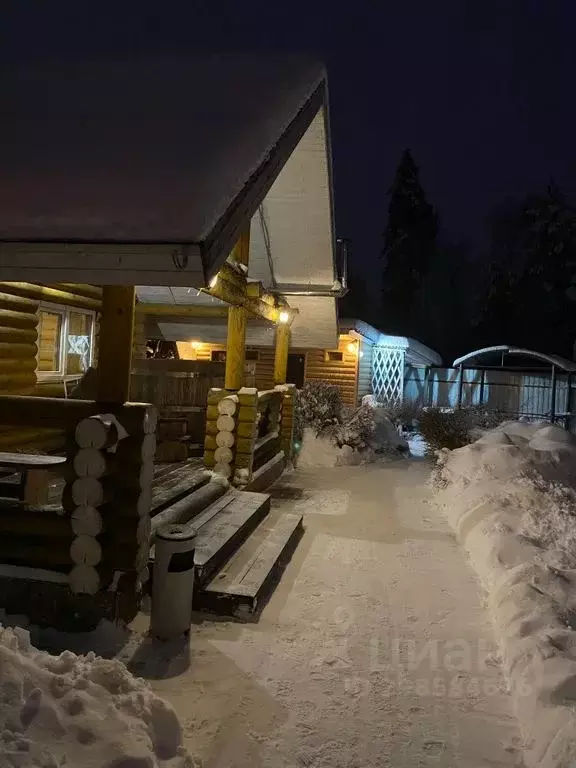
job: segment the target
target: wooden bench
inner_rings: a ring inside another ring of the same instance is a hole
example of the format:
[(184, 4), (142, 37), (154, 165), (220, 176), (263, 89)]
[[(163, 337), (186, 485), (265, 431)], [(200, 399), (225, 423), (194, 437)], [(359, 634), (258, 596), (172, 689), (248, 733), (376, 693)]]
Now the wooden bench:
[(16, 453), (6, 453), (0, 452), (0, 470), (7, 470), (13, 473), (20, 474), (20, 483), (16, 484), (4, 481), (0, 483), (0, 496), (15, 497), (20, 501), (29, 506), (39, 506), (47, 504), (50, 472), (62, 468), (66, 461), (66, 457)]

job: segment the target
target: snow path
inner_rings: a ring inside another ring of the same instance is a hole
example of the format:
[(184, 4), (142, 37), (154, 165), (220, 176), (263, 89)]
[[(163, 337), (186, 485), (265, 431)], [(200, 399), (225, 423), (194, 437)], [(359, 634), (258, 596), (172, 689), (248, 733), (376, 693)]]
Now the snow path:
[(173, 704), (184, 729), (185, 744), (203, 768), (362, 768), (438, 766), (442, 768), (477, 768), (521, 765), (518, 731), (495, 652), (492, 629), (481, 602), (480, 589), (446, 523), (430, 504), (425, 483), (428, 470), (426, 463), (405, 461), (391, 464), (304, 471), (285, 476), (275, 490), (275, 507), (304, 511), (306, 532), (258, 624), (205, 623), (192, 629), (190, 663), (181, 657), (162, 666), (158, 657), (134, 659), (133, 671), (152, 679), (153, 690)]

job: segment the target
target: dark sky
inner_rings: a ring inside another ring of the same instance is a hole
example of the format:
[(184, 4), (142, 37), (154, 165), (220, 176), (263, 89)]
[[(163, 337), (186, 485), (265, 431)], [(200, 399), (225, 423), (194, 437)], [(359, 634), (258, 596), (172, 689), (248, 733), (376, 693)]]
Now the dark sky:
[(0, 29), (0, 56), (6, 58), (52, 55), (72, 56), (74, 51), (186, 50), (275, 49), (312, 51), (325, 59), (329, 69), (338, 234), (353, 239), (355, 260), (369, 269), (379, 253), (387, 206), (386, 194), (402, 147), (411, 146), (429, 198), (439, 209), (446, 237), (468, 240), (477, 249), (485, 236), (484, 220), (490, 209), (507, 197), (524, 194), (545, 185), (550, 175), (570, 190), (576, 187), (576, 57), (574, 0), (436, 0), (410, 0), (336, 3), (323, 1), (231, 0), (177, 3), (88, 2), (4, 1)]

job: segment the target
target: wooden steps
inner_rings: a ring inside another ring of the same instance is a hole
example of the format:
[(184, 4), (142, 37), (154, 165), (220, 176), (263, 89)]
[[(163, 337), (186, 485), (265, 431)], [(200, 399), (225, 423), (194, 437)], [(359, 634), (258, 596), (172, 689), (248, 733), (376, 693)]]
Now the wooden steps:
[(196, 566), (196, 584), (200, 587), (207, 583), (218, 570), (222, 567), (241, 544), (268, 513), (270, 506), (270, 497), (264, 494), (231, 490), (194, 518), (192, 522), (197, 531), (195, 560)]
[(255, 620), (292, 553), (303, 531), (302, 515), (290, 513), (272, 513), (263, 520), (232, 557), (205, 586), (196, 591), (195, 608), (205, 611), (247, 620)]
[[(230, 488), (222, 496), (198, 511), (187, 522), (196, 532), (194, 610), (249, 620), (257, 618), (285, 563), (289, 558), (303, 530), (301, 514), (270, 512), (270, 495)], [(187, 502), (205, 491), (205, 485), (172, 506), (188, 506)], [(168, 506), (163, 514), (171, 512)], [(151, 553), (152, 565), (155, 556)]]

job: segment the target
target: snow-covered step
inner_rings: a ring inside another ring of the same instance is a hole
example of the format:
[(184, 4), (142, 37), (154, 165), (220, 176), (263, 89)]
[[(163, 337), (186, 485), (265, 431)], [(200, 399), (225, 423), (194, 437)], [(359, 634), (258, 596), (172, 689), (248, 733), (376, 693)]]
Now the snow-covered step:
[(303, 531), (303, 516), (298, 514), (274, 512), (264, 519), (233, 556), (208, 584), (198, 590), (194, 606), (201, 610), (250, 620), (256, 617), (290, 557)]
[(232, 490), (216, 501), (194, 518), (193, 524), (197, 532), (195, 558), (196, 583), (200, 586), (207, 583), (212, 577), (229, 559), (236, 550), (268, 513), (270, 508), (270, 496), (266, 494)]

